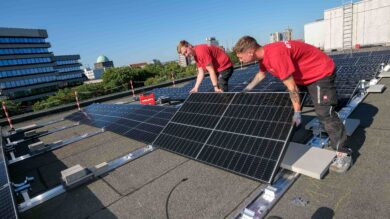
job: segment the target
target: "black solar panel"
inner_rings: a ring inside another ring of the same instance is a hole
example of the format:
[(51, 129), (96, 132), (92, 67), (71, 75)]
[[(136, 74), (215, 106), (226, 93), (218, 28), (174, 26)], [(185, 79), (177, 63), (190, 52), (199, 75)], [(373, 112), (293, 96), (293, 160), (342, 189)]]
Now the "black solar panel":
[[(183, 87), (176, 88), (172, 87), (164, 88), (157, 88), (152, 90), (152, 91), (157, 99), (163, 97), (167, 97), (171, 100), (178, 101), (182, 101), (186, 99), (189, 95), (191, 90), (194, 86), (196, 81), (192, 80)], [(237, 91), (233, 88), (238, 84), (246, 83), (251, 80), (251, 79), (258, 71), (258, 65), (253, 65), (240, 69), (235, 69), (229, 81), (229, 91)], [(202, 82), (199, 88), (199, 92), (213, 92), (213, 87), (209, 78), (205, 78)]]
[(285, 92), (275, 93), (267, 93), (200, 93), (192, 94), (185, 102), (156, 140), (153, 145), (164, 149), (247, 177), (265, 182), (271, 183), (280, 163), (292, 130), (292, 119), (293, 111), (289, 94)]
[(17, 216), (13, 195), (11, 192), (11, 184), (8, 177), (6, 161), (5, 161), (2, 147), (0, 144), (0, 218), (11, 218), (9, 219), (17, 218)]
[(109, 104), (93, 104), (82, 110), (82, 112), (77, 112), (65, 118), (74, 121), (80, 121), (81, 123), (101, 128), (105, 127), (105, 130), (113, 132), (148, 144), (154, 141), (157, 136), (172, 117), (177, 109), (173, 107), (131, 104), (127, 105)]
[(390, 55), (390, 50), (380, 50), (378, 51), (372, 51), (372, 53), (370, 54), (375, 55)]

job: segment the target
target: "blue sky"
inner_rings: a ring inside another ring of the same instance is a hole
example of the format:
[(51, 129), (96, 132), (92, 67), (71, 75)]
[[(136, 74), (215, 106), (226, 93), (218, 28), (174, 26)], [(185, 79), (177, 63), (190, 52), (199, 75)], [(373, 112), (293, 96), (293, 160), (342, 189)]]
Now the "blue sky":
[(224, 0), (200, 0), (194, 1), (172, 0), (159, 1), (155, 0), (68, 0), (64, 1), (56, 0), (0, 0), (0, 27), (35, 28), (47, 29), (49, 36), (48, 40), (52, 46), (51, 51), (57, 55), (80, 54), (82, 63), (91, 67), (101, 53), (112, 59), (117, 67), (132, 63), (148, 61), (155, 59), (165, 61), (177, 59), (176, 46), (179, 40), (185, 39), (194, 44), (204, 43), (206, 37), (215, 36), (223, 46), (232, 46), (243, 35), (252, 35), (262, 44), (268, 43), (270, 32), (281, 31), (290, 26), (293, 30), (294, 38), (303, 38), (303, 25), (323, 17), (323, 10), (341, 5), (342, 0), (297, 0), (293, 1), (281, 0), (277, 1), (253, 0), (242, 0), (238, 1)]

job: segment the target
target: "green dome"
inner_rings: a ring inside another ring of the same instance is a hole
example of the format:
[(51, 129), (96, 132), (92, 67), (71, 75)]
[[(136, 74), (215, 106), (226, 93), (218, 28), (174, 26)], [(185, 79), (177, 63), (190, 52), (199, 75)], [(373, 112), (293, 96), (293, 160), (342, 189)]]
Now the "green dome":
[(97, 59), (96, 63), (100, 63), (107, 62), (110, 60), (105, 56), (103, 55), (100, 55)]

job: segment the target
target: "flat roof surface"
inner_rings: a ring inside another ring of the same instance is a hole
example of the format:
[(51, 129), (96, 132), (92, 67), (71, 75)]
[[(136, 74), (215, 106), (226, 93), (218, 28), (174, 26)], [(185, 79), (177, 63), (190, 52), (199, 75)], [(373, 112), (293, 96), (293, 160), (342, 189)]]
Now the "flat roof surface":
[[(256, 181), (219, 169), (158, 149), (115, 170), (93, 182), (71, 190), (21, 214), (22, 218), (61, 218), (232, 218), (255, 197), (262, 184)], [(370, 94), (359, 106), (350, 118), (358, 118), (362, 121), (359, 127), (348, 141), (348, 145), (354, 149), (354, 166), (345, 174), (340, 175), (332, 173), (327, 174), (323, 180), (317, 180), (301, 175), (267, 216), (275, 215), (284, 218), (325, 218), (332, 216), (336, 218), (387, 218), (390, 212), (390, 177), (388, 173), (390, 149), (389, 142), (390, 119), (387, 112), (390, 110), (389, 93), (386, 89), (383, 94)], [(21, 182), (27, 176), (35, 176), (35, 181), (32, 185), (31, 198), (60, 184), (60, 171), (78, 164), (88, 167), (114, 159), (146, 145), (108, 131), (101, 134), (74, 143), (54, 151), (30, 159), (10, 167), (11, 177), (14, 182)], [(47, 143), (96, 130), (94, 126), (81, 125), (40, 138), (43, 142)], [(304, 123), (294, 137), (293, 142), (305, 143), (310, 137), (310, 132), (303, 130)], [(66, 112), (14, 125), (20, 127), (39, 121), (45, 121), (63, 117), (72, 112)], [(306, 207), (296, 205), (292, 200), (298, 197), (310, 202)], [(312, 110), (305, 108), (303, 123), (308, 122), (312, 117)], [(44, 130), (73, 123), (67, 120), (40, 129)], [(390, 87), (390, 79), (383, 79), (379, 82)]]

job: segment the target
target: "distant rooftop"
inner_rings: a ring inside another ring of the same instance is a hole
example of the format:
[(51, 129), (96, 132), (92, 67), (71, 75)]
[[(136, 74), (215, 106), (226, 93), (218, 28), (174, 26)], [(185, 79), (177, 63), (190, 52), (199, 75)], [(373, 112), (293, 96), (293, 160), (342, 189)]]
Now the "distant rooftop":
[(102, 55), (100, 55), (97, 59), (96, 63), (101, 63), (110, 61), (106, 56)]

